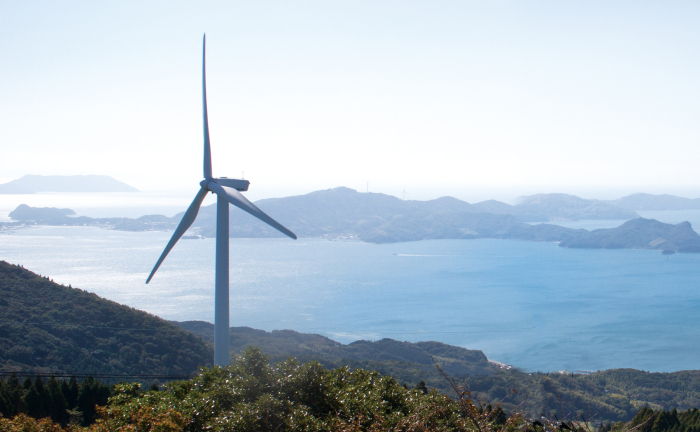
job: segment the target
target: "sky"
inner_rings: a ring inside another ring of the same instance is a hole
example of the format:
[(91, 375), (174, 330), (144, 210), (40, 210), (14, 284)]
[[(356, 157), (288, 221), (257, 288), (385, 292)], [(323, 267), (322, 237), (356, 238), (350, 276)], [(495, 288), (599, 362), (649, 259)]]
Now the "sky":
[(297, 194), (339, 186), (385, 193), (410, 199), (429, 199), (449, 194), (472, 202), (490, 198), (506, 200), (530, 193), (565, 192), (589, 198), (615, 198), (631, 192), (672, 193), (693, 198), (700, 196), (700, 25), (700, 2), (599, 1), (472, 2), (468, 1), (118, 1), (0, 1), (0, 182), (31, 174), (107, 174), (145, 191), (177, 191), (194, 196), (202, 176), (201, 67), (202, 34), (207, 33), (207, 81), (214, 175), (250, 179), (250, 199)]

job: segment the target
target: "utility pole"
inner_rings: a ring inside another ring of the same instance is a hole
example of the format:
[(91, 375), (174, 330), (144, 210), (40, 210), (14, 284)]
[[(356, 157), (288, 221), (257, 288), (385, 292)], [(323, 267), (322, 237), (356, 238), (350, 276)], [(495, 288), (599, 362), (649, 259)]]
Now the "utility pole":
[(369, 190), (369, 183), (372, 181), (366, 181), (367, 187), (366, 191), (368, 194)]
[(402, 191), (403, 195), (403, 199), (405, 202), (406, 191), (404, 186), (403, 193)]

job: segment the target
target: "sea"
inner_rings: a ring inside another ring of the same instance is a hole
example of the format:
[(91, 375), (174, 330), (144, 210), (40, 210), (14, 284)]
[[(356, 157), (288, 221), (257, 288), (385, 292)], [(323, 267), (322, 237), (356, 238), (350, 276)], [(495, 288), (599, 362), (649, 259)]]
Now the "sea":
[[(488, 358), (528, 371), (591, 371), (614, 368), (628, 368), (666, 372), (700, 368), (700, 254), (661, 255), (659, 251), (561, 249), (557, 244), (506, 240), (433, 240), (380, 245), (351, 241), (274, 239), (231, 239), (231, 325), (268, 330), (285, 329), (320, 334), (343, 343), (388, 338), (405, 341), (438, 341), (484, 352)], [(172, 233), (168, 232), (127, 232), (88, 227), (38, 227), (0, 232), (0, 260), (20, 265), (56, 281), (168, 319), (214, 321), (214, 239), (180, 240), (149, 285), (144, 282)], [(643, 216), (676, 223), (687, 219), (700, 228), (700, 211), (639, 213)], [(580, 221), (560, 224), (589, 229), (615, 227), (624, 221)]]

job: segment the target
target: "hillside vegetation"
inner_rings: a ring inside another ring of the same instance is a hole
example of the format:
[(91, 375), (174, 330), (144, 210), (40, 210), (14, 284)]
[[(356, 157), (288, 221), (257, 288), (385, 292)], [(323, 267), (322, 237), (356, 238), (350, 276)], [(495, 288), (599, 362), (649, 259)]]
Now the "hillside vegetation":
[(33, 380), (27, 376), (22, 385), (16, 376), (11, 376), (6, 382), (0, 378), (0, 417), (12, 418), (16, 416), (27, 415), (34, 418), (50, 418), (52, 422), (64, 425), (71, 423), (78, 425), (89, 425), (95, 422), (97, 414), (97, 407), (106, 405), (112, 393), (112, 386), (106, 385), (92, 378), (85, 379), (80, 385), (74, 376), (69, 380), (60, 381), (54, 377), (45, 382), (40, 376)]
[[(554, 431), (597, 432), (696, 432), (700, 426), (700, 411), (696, 408), (683, 411), (654, 409), (647, 407), (639, 409), (629, 422), (601, 422), (595, 407), (584, 412), (570, 411), (562, 401), (559, 412), (542, 411), (534, 415), (527, 415), (516, 410), (507, 415), (498, 404), (487, 404), (468, 388), (450, 380), (456, 397), (452, 399), (424, 387), (410, 388), (400, 385), (395, 379), (369, 371), (345, 368), (327, 369), (316, 363), (300, 364), (292, 360), (271, 364), (258, 349), (248, 348), (232, 367), (204, 369), (198, 377), (184, 381), (177, 381), (146, 392), (137, 384), (121, 384), (113, 387), (107, 407), (94, 409), (98, 421), (86, 428), (73, 419), (65, 430), (54, 416), (38, 421), (23, 414), (7, 419), (0, 418), (0, 431), (32, 431), (59, 432), (63, 430), (93, 432), (120, 431), (197, 432), (205, 430), (222, 431), (348, 431), (387, 432), (391, 431), (516, 432), (550, 432)], [(67, 397), (75, 399), (69, 385), (60, 386), (55, 380), (47, 386), (54, 389), (45, 392), (63, 399), (61, 387), (65, 388)], [(37, 393), (34, 383), (28, 393)]]
[[(100, 411), (102, 418), (88, 429), (92, 431), (247, 431), (328, 431), (469, 431), (514, 430), (524, 422), (515, 416), (508, 422), (504, 413), (498, 408), (476, 406), (467, 398), (456, 401), (438, 393), (403, 387), (392, 378), (374, 372), (344, 368), (329, 370), (316, 363), (300, 364), (292, 360), (273, 364), (257, 349), (249, 349), (232, 367), (206, 369), (194, 379), (169, 383), (159, 391), (142, 392), (138, 385), (124, 384), (116, 386), (108, 406)], [(38, 423), (19, 416), (13, 421), (0, 421), (0, 430), (10, 430)], [(52, 425), (44, 422), (44, 431)]]
[[(231, 349), (233, 355), (241, 355), (249, 346), (262, 347), (263, 352), (269, 353), (272, 360), (281, 361), (291, 356), (301, 361), (317, 361), (327, 368), (349, 367), (376, 371), (386, 376), (391, 376), (401, 383), (413, 388), (424, 382), (428, 387), (451, 397), (456, 397), (453, 388), (438, 369), (436, 364), (450, 377), (469, 387), (475, 397), (493, 405), (508, 397), (501, 403), (508, 413), (518, 410), (535, 417), (542, 413), (561, 416), (563, 412), (580, 413), (596, 412), (599, 420), (630, 421), (641, 407), (648, 406), (657, 409), (688, 409), (700, 406), (700, 371), (684, 371), (669, 373), (652, 373), (631, 369), (614, 369), (587, 374), (523, 372), (514, 368), (502, 368), (489, 362), (483, 352), (432, 342), (409, 343), (386, 339), (378, 341), (358, 341), (345, 345), (319, 335), (305, 334), (288, 330), (267, 332), (243, 327), (232, 327), (231, 332)], [(198, 321), (175, 323), (198, 334), (206, 340), (213, 340), (213, 324)]]
[[(402, 369), (404, 374), (411, 370), (417, 370), (416, 379), (407, 381), (416, 384), (427, 376), (437, 373), (433, 360), (437, 359), (448, 374), (461, 376), (472, 375), (491, 375), (500, 368), (489, 361), (482, 351), (463, 348), (433, 341), (410, 343), (386, 338), (378, 341), (359, 340), (346, 345), (320, 335), (300, 333), (292, 330), (275, 330), (271, 332), (244, 327), (232, 327), (230, 331), (231, 351), (232, 357), (240, 355), (250, 346), (260, 347), (273, 361), (281, 361), (293, 356), (300, 362), (319, 361), (328, 367), (337, 367), (350, 364), (368, 369), (381, 370), (393, 365)], [(214, 326), (210, 323), (200, 321), (172, 322), (212, 343), (213, 343)], [(397, 373), (385, 373), (394, 376)]]
[(71, 373), (88, 374), (92, 373), (127, 374), (189, 375), (198, 371), (199, 366), (212, 365), (213, 349), (199, 338), (162, 319), (144, 312), (103, 299), (93, 294), (74, 288), (62, 286), (23, 268), (0, 261), (0, 372)]

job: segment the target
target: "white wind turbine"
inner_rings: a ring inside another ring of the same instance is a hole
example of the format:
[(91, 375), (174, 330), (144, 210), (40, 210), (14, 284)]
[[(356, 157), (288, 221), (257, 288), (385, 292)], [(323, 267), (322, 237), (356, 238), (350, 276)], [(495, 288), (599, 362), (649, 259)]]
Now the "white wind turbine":
[(229, 306), (229, 204), (236, 206), (254, 216), (293, 239), (297, 238), (295, 234), (271, 218), (243, 196), (240, 192), (248, 190), (249, 181), (240, 179), (231, 179), (224, 177), (214, 178), (212, 174), (211, 154), (208, 123), (206, 94), (205, 49), (206, 40), (204, 35), (203, 44), (202, 81), (203, 109), (204, 151), (203, 173), (204, 179), (200, 183), (200, 189), (195, 198), (185, 213), (168, 244), (155, 265), (146, 282), (148, 284), (170, 251), (195, 220), (201, 205), (207, 193), (211, 192), (217, 195), (217, 217), (215, 273), (215, 347), (214, 364), (220, 366), (228, 366), (230, 361)]

